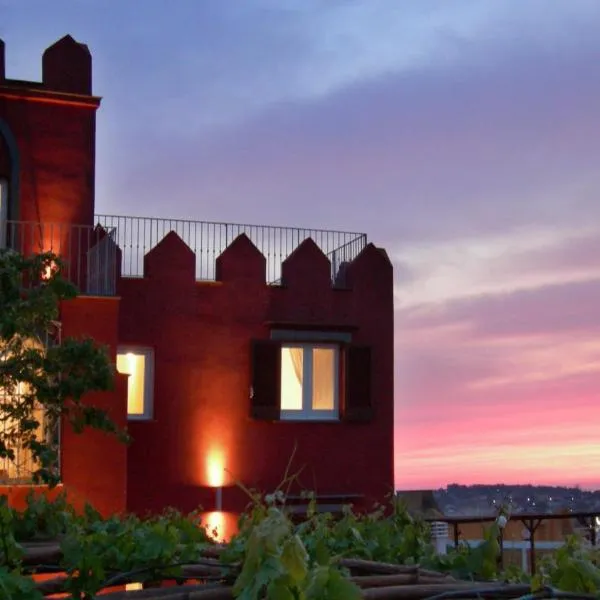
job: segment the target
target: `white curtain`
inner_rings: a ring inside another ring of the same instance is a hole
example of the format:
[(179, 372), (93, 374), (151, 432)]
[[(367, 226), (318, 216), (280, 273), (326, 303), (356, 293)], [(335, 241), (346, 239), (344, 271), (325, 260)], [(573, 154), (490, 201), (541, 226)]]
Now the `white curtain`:
[(294, 371), (299, 384), (302, 386), (303, 380), (303, 354), (304, 350), (302, 347), (298, 348), (291, 347), (293, 348), (289, 348), (290, 356), (294, 367)]
[(334, 410), (335, 370), (335, 350), (331, 348), (315, 348), (313, 351), (313, 367), (312, 371), (313, 379), (312, 408), (315, 410)]

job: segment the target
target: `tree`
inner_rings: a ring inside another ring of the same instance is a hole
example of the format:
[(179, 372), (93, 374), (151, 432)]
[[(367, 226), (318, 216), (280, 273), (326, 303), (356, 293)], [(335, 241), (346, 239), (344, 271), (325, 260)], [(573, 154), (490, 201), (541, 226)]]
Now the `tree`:
[(100, 347), (91, 339), (60, 339), (59, 309), (61, 301), (74, 298), (77, 294), (76, 288), (62, 277), (63, 264), (55, 254), (47, 253), (26, 257), (9, 249), (0, 249), (0, 462), (5, 463), (4, 476), (32, 478), (36, 482), (42, 482), (54, 485), (59, 482), (58, 465), (58, 434), (60, 425), (65, 419), (78, 433), (88, 426), (106, 431), (126, 439), (124, 432), (119, 431), (105, 411), (84, 402), (86, 393), (111, 389), (114, 379), (114, 370), (105, 348)]

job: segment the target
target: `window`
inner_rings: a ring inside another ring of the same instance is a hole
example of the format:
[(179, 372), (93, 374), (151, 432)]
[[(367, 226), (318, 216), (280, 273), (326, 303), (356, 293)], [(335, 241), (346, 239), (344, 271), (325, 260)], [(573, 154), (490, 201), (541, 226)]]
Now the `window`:
[(0, 248), (6, 248), (6, 236), (8, 224), (7, 225), (8, 211), (8, 182), (4, 179), (0, 179)]
[[(25, 410), (29, 410), (28, 406), (33, 402), (30, 415), (40, 425), (33, 431), (33, 436), (36, 440), (58, 445), (59, 427), (52, 427), (42, 406), (33, 397), (31, 386), (24, 382), (19, 382), (0, 388), (0, 428), (8, 448), (14, 452), (14, 461), (6, 457), (0, 459), (0, 483), (8, 483), (15, 484), (31, 482), (34, 472), (39, 469), (39, 464), (34, 458), (33, 453), (29, 446), (29, 432), (24, 432), (19, 428), (20, 420), (14, 417), (10, 409), (22, 404)], [(44, 345), (38, 339), (28, 339), (16, 344), (20, 347), (19, 354), (23, 351), (39, 351), (44, 352)], [(0, 350), (0, 360), (8, 360), (12, 354), (5, 344)]]
[(327, 344), (282, 344), (281, 349), (281, 377), (280, 406), (282, 419), (337, 419), (339, 415), (338, 391), (339, 387), (339, 351), (337, 345)]
[(154, 356), (152, 349), (136, 348), (119, 348), (117, 355), (117, 371), (122, 374), (128, 375), (128, 389), (127, 400), (128, 418), (134, 420), (146, 420), (152, 418)]
[[(2, 411), (4, 415), (2, 421), (2, 432), (8, 446), (14, 453), (14, 461), (7, 457), (0, 459), (0, 483), (26, 483), (32, 480), (33, 473), (40, 467), (34, 459), (32, 451), (25, 441), (28, 436), (24, 436), (19, 429), (19, 421), (9, 417)], [(13, 390), (8, 391), (3, 388), (0, 392), (0, 403), (4, 404), (20, 402), (31, 393), (29, 386), (23, 383), (18, 383)], [(40, 425), (36, 430), (34, 436), (38, 441), (42, 441), (46, 432), (45, 414), (43, 408), (36, 403), (31, 415)]]
[(372, 392), (372, 370), (371, 350), (369, 346), (355, 345), (332, 333), (316, 335), (320, 332), (294, 332), (272, 331), (272, 339), (254, 339), (251, 343), (250, 417), (256, 420), (267, 421), (295, 420), (332, 421), (342, 420), (346, 422), (369, 423), (375, 415)]

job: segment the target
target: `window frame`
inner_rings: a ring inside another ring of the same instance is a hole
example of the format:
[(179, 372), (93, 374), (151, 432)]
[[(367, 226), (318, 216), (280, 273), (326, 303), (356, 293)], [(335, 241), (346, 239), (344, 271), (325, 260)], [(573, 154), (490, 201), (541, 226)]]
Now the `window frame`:
[[(340, 344), (333, 341), (329, 342), (314, 341), (286, 341), (282, 340), (280, 350), (281, 356), (285, 348), (302, 348), (303, 354), (302, 401), (302, 410), (287, 410), (282, 408), (282, 400), (283, 386), (280, 382), (279, 398), (280, 416), (280, 421), (328, 421), (337, 422), (341, 420), (340, 399), (341, 363), (340, 359), (341, 351)], [(313, 391), (313, 363), (314, 349), (330, 349), (334, 351), (333, 409), (327, 410), (312, 409)]]
[[(144, 380), (144, 387), (143, 410), (142, 414), (129, 414), (129, 389), (127, 393), (127, 421), (148, 421), (154, 419), (154, 374), (155, 356), (153, 348), (144, 346), (126, 345), (119, 345), (117, 348), (117, 356), (126, 354), (143, 355), (145, 359)], [(130, 374), (118, 372), (129, 377)]]

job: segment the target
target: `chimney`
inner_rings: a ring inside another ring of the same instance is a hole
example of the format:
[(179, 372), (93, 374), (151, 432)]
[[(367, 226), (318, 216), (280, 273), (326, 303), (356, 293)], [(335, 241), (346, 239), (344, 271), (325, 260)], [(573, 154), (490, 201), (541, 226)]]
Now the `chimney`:
[(92, 57), (87, 46), (74, 40), (70, 35), (67, 35), (45, 50), (42, 60), (42, 77), (44, 86), (50, 90), (86, 95), (92, 95)]

